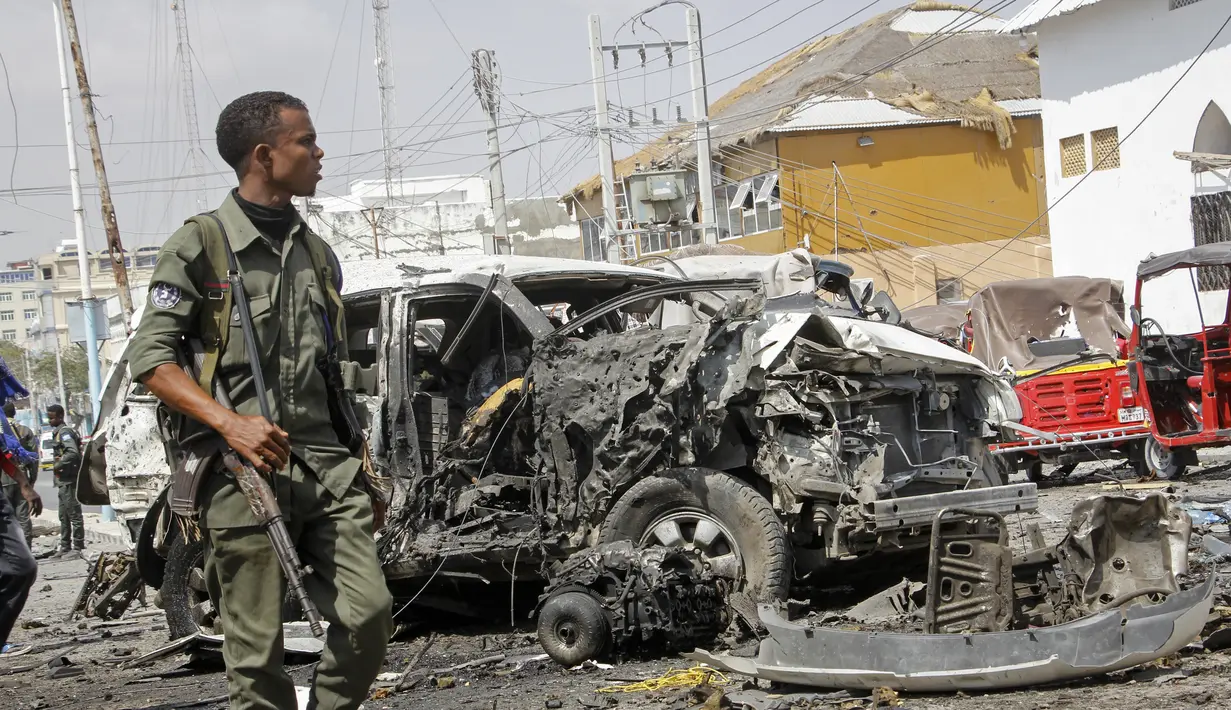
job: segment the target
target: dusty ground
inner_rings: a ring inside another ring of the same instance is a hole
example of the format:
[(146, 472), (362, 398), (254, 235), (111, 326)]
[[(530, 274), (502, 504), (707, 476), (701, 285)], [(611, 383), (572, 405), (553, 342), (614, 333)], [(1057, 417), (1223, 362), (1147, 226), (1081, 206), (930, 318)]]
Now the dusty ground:
[[(43, 562), (34, 592), (12, 640), (34, 644), (33, 653), (0, 662), (0, 708), (18, 709), (88, 707), (92, 709), (226, 707), (216, 699), (226, 694), (224, 673), (215, 665), (188, 665), (185, 656), (172, 656), (142, 668), (121, 669), (114, 662), (158, 648), (167, 641), (166, 625), (156, 609), (135, 605), (122, 622), (108, 626), (64, 619), (86, 574), (87, 561)], [(399, 708), (537, 710), (543, 708), (660, 708), (671, 710), (695, 707), (699, 702), (679, 689), (645, 693), (596, 694), (598, 687), (659, 676), (671, 668), (687, 668), (690, 664), (681, 658), (618, 665), (613, 669), (563, 670), (549, 661), (534, 660), (540, 650), (529, 626), (513, 629), (469, 626), (438, 630), (434, 644), (416, 668), (438, 669), (503, 654), (505, 662), (450, 672), (440, 679), (428, 678), (409, 691), (367, 701), (368, 709)], [(965, 710), (1059, 708), (1148, 708), (1159, 710), (1222, 705), (1231, 694), (1231, 651), (1212, 653), (1197, 651), (1169, 660), (1166, 671), (1140, 669), (1055, 687), (976, 695), (903, 696), (903, 707)], [(1026, 523), (1038, 521), (1049, 544), (1060, 539), (1075, 501), (1116, 488), (1093, 476), (1108, 470), (1088, 465), (1067, 481), (1042, 485), (1040, 511), (1021, 517), (1012, 543), (1019, 548)], [(1204, 466), (1173, 485), (1178, 493), (1231, 496), (1231, 452), (1219, 451), (1203, 457)], [(421, 647), (425, 631), (409, 631), (391, 645), (384, 670), (398, 673)], [(49, 680), (47, 663), (63, 655), (85, 672), (69, 679)], [(872, 699), (847, 700), (818, 701), (796, 707), (872, 708)], [(312, 665), (288, 665), (297, 685), (310, 683)], [(89, 552), (120, 549), (116, 543), (97, 542)], [(49, 548), (55, 539), (43, 536), (36, 545)], [(729, 689), (736, 689), (744, 682), (736, 677)]]

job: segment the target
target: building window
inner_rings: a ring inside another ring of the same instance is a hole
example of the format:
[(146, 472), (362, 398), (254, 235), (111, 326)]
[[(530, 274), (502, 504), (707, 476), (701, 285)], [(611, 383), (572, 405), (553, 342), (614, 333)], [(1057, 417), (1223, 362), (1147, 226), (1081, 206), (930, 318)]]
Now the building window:
[(135, 265), (138, 268), (151, 268), (155, 266), (157, 257), (157, 254), (152, 254), (148, 255), (137, 255)]
[(0, 292), (0, 302), (10, 302), (13, 300), (13, 296), (11, 292)]
[(33, 301), (37, 300), (37, 296), (35, 291), (22, 291), (22, 301)]
[(0, 272), (0, 283), (15, 283), (35, 280), (33, 270), (25, 271), (12, 271)]
[(0, 321), (15, 321), (15, 312), (11, 310), (5, 311), (0, 311)]
[(1060, 139), (1060, 148), (1062, 177), (1068, 178), (1083, 175), (1086, 171), (1086, 162), (1085, 139), (1084, 133)]
[(0, 338), (6, 341), (17, 341), (17, 330), (4, 330), (0, 332)]
[[(1194, 238), (1194, 246), (1217, 243), (1231, 242), (1231, 190), (1217, 193), (1193, 196), (1191, 200), (1191, 220)], [(1199, 267), (1197, 274), (1198, 288), (1202, 292), (1227, 290), (1231, 285), (1231, 273), (1226, 266)]]
[(606, 254), (602, 244), (603, 218), (599, 216), (582, 220), (580, 224), (584, 259), (594, 261), (606, 261)]
[(1108, 170), (1120, 167), (1120, 158), (1118, 132), (1116, 127), (1091, 132), (1091, 145), (1093, 165), (1093, 170)]
[(38, 319), (38, 309), (28, 308), (23, 310), (23, 316), (26, 321)]
[(699, 230), (679, 230), (677, 231), (656, 231), (640, 235), (640, 254), (644, 255), (672, 250), (698, 243), (700, 235)]
[(1175, 10), (1195, 4), (1201, 0), (1169, 0), (1169, 10)]
[(964, 291), (962, 279), (958, 278), (944, 278), (936, 280), (936, 290), (938, 301), (943, 304), (948, 303), (956, 303), (964, 301)]
[(747, 178), (737, 183), (715, 187), (715, 204), (720, 239), (728, 239), (780, 229), (782, 225), (780, 193), (777, 172), (771, 172)]
[(41, 270), (43, 280), (52, 280), (53, 276), (52, 269), (49, 267), (43, 267)]

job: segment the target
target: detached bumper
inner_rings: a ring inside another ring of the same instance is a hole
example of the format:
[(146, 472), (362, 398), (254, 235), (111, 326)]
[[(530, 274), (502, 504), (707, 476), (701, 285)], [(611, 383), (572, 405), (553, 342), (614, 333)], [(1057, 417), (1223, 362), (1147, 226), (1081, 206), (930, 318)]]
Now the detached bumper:
[(1210, 610), (1216, 585), (1213, 575), (1203, 585), (1174, 594), (1156, 606), (1133, 603), (1058, 626), (1006, 632), (942, 635), (862, 632), (806, 627), (786, 621), (767, 605), (758, 612), (769, 633), (755, 658), (739, 658), (697, 650), (688, 657), (727, 671), (783, 683), (829, 688), (870, 689), (885, 686), (902, 691), (923, 693), (1013, 688), (1065, 681), (1120, 670), (1173, 654), (1199, 636)]
[(931, 525), (935, 517), (942, 509), (956, 507), (971, 508), (1004, 515), (1021, 512), (1032, 512), (1037, 509), (1038, 499), (1037, 486), (1032, 483), (1020, 484), (956, 491), (927, 495), (893, 499), (878, 500), (863, 506), (864, 517), (869, 521), (870, 531), (882, 531), (904, 529)]

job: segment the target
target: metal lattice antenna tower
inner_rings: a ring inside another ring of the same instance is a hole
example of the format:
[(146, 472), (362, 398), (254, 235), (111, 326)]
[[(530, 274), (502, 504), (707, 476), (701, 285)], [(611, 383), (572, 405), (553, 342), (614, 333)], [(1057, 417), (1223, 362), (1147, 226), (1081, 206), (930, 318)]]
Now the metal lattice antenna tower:
[(387, 14), (390, 0), (372, 0), (375, 43), (375, 60), (380, 98), (380, 114), (382, 133), (387, 205), (393, 204), (395, 194), (401, 196), (401, 167), (399, 155), (395, 145), (396, 106), (389, 24)]
[(202, 152), (199, 139), (199, 132), (192, 67), (192, 52), (189, 40), (185, 4), (186, 0), (175, 0), (172, 5), (174, 11), (177, 40), (177, 59), (181, 74), (182, 98), (189, 143), (189, 162), (192, 172), (196, 177), (197, 191), (196, 197), (198, 210), (202, 212), (207, 210), (205, 177), (203, 173)]

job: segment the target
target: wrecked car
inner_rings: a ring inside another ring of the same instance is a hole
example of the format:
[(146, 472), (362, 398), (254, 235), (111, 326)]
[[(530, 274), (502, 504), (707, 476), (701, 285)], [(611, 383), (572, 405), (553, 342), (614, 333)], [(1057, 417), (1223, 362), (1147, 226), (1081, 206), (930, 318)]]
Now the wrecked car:
[[(362, 269), (363, 280), (347, 275), (344, 299), (351, 359), (345, 378), (368, 416), (369, 443), (375, 464), (394, 483), (390, 512), (377, 545), (394, 598), (449, 612), (482, 613), (460, 590), (470, 584), (551, 581), (550, 566), (592, 548), (622, 541), (687, 550), (730, 590), (757, 600), (784, 598), (793, 583), (808, 583), (837, 562), (926, 546), (931, 518), (945, 507), (964, 506), (1004, 513), (1033, 510), (1038, 495), (1033, 484), (1006, 485), (1005, 472), (987, 448), (1020, 413), (1013, 391), (976, 359), (899, 327), (869, 318), (840, 263), (825, 274), (823, 287), (846, 305), (808, 293), (766, 300), (757, 281), (732, 279), (683, 280), (675, 275), (618, 265), (555, 259), (469, 257), (425, 259), (411, 267), (384, 260), (343, 266)], [(150, 396), (119, 369), (108, 379), (106, 412), (78, 494), (84, 500), (110, 501), (132, 532), (142, 579), (159, 589), (174, 636), (217, 621), (201, 581), (201, 544), (185, 538), (166, 507), (167, 456)]]
[(930, 331), (948, 343), (956, 335), (963, 348), (993, 369), (1010, 376), (1024, 412), (1020, 426), (1012, 427), (1004, 441), (992, 446), (994, 452), (1029, 473), (1031, 480), (1042, 480), (1044, 464), (1056, 466), (1062, 476), (1072, 472), (1078, 463), (1115, 458), (1128, 459), (1142, 474), (1168, 478), (1182, 473), (1184, 466), (1179, 457), (1162, 456), (1138, 397), (1130, 386), (1127, 353), (1128, 325), (1122, 320), (1125, 308), (1122, 285), (1115, 280), (1074, 276), (994, 282), (976, 292), (965, 307), (936, 306), (909, 311), (903, 318), (911, 327)]

